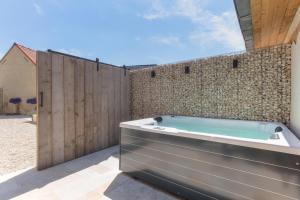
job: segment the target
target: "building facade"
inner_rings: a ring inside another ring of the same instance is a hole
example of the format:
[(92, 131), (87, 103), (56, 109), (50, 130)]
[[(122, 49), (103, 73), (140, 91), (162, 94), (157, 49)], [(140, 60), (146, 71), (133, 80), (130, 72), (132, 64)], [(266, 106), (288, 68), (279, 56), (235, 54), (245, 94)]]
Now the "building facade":
[[(31, 103), (36, 97), (36, 51), (23, 46), (19, 44), (14, 43), (12, 46), (0, 61), (0, 99), (1, 97), (0, 106), (0, 112), (3, 114), (12, 114), (16, 113), (21, 114), (29, 114), (35, 112), (36, 105)], [(21, 98), (21, 103), (18, 105), (11, 103), (12, 99), (16, 99)]]

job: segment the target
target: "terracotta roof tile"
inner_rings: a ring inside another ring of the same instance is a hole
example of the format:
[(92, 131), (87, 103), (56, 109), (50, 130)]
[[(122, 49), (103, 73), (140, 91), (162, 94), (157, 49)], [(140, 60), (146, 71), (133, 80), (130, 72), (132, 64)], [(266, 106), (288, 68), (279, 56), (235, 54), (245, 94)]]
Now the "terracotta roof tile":
[(15, 43), (15, 45), (29, 58), (36, 66), (36, 51), (32, 49), (26, 47), (22, 45)]

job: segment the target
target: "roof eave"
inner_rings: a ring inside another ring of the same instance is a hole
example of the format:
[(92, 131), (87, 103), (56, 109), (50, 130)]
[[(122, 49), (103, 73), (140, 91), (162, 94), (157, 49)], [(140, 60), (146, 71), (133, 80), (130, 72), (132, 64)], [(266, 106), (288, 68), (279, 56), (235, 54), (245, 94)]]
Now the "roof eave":
[(34, 61), (29, 55), (28, 57), (27, 53), (16, 43), (13, 44), (16, 45), (19, 50), (20, 48), (20, 50), (31, 62), (35, 65), (36, 65), (36, 61)]
[(25, 53), (21, 47), (20, 49), (20, 47), (17, 43), (13, 43), (13, 44), (1, 59), (0, 62), (1, 63), (7, 56), (12, 49), (16, 46), (26, 57), (27, 58), (29, 59), (32, 64), (36, 65), (36, 62), (35, 61), (31, 59), (31, 57), (26, 54), (26, 51)]
[(251, 9), (250, 0), (233, 0), (240, 27), (244, 39), (246, 50), (248, 51), (253, 49), (254, 48), (253, 37), (253, 29), (252, 22)]

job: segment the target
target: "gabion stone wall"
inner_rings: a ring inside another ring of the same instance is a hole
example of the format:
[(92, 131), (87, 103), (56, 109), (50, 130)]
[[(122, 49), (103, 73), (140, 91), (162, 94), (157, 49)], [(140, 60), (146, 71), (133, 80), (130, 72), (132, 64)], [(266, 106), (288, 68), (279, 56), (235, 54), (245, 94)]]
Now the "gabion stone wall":
[[(222, 56), (213, 57), (175, 64), (162, 65), (151, 68), (136, 70), (130, 72), (131, 86), (131, 109), (132, 117), (135, 119), (167, 114), (195, 116), (213, 118), (239, 119), (248, 120), (271, 121), (278, 121), (289, 125), (290, 118), (291, 72), (291, 45), (281, 45), (268, 48), (236, 55)], [(238, 67), (233, 69), (233, 60), (238, 59)], [(186, 65), (190, 68), (190, 73), (186, 75), (185, 70)], [(151, 77), (151, 71), (155, 71), (155, 77)]]

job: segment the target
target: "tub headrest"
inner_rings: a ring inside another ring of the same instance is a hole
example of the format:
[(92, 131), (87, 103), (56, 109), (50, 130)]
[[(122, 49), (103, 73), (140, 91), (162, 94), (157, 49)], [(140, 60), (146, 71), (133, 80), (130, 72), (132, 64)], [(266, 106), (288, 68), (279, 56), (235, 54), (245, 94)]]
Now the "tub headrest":
[(155, 117), (154, 119), (155, 121), (160, 122), (163, 120), (162, 117), (158, 116), (160, 117)]
[(275, 132), (282, 132), (283, 131), (282, 127), (279, 126), (275, 128)]

